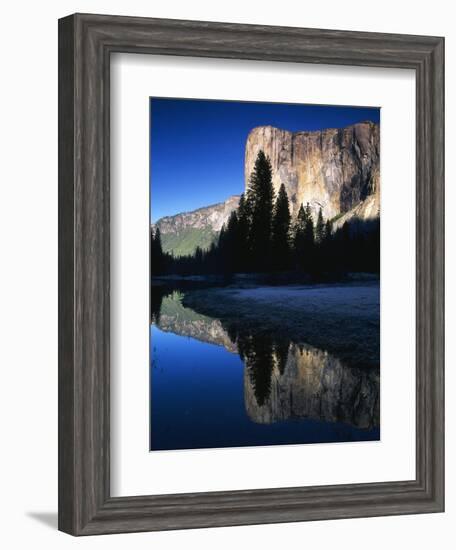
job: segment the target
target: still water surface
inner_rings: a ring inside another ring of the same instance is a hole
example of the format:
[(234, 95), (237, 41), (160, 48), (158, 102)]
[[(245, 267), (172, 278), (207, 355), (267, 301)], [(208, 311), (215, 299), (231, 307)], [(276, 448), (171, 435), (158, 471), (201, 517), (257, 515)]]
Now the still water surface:
[(223, 320), (201, 315), (182, 305), (182, 295), (175, 293), (164, 298), (160, 305), (160, 313), (150, 327), (151, 387), (150, 422), (150, 450), (187, 449), (267, 445), (379, 440), (379, 370), (349, 368), (336, 357), (303, 342), (291, 342), (282, 337), (280, 341), (269, 335), (255, 336), (255, 331), (233, 337), (223, 326)]

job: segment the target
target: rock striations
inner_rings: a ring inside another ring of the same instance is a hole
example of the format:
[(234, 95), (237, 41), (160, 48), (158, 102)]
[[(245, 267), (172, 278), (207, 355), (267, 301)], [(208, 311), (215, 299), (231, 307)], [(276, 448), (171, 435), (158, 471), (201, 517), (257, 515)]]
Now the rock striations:
[[(333, 228), (337, 229), (353, 218), (368, 220), (380, 217), (380, 133), (378, 124), (367, 121), (339, 129), (328, 129), (311, 132), (306, 131), (292, 132), (269, 126), (263, 126), (252, 129), (248, 136), (245, 149), (245, 189), (248, 188), (250, 177), (259, 151), (263, 150), (270, 160), (272, 166), (274, 190), (278, 192), (280, 185), (284, 184), (290, 201), (291, 215), (295, 216), (301, 204), (310, 204), (315, 218), (321, 206), (324, 219), (333, 220)], [(197, 246), (208, 249), (231, 213), (238, 206), (239, 196), (231, 196), (224, 202), (192, 211), (162, 218), (155, 224), (160, 228), (164, 249), (178, 256), (193, 253)]]
[(311, 132), (291, 132), (270, 126), (255, 127), (248, 135), (245, 152), (245, 183), (247, 187), (259, 150), (263, 150), (270, 160), (272, 167), (274, 188), (276, 193), (283, 182), (289, 197), (292, 214), (296, 215), (299, 205), (309, 203), (315, 216), (321, 206), (325, 219), (332, 219), (351, 210), (361, 204), (369, 197), (371, 205), (366, 211), (360, 210), (360, 216), (376, 217), (379, 213), (379, 155), (380, 139), (379, 126), (371, 122), (362, 122), (345, 128), (324, 130)]

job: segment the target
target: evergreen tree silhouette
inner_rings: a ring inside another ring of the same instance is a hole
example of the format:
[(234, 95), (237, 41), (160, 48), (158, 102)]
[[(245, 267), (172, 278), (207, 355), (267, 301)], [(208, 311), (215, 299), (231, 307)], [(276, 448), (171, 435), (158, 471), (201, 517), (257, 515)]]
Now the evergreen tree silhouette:
[(257, 157), (246, 194), (241, 195), (237, 209), (232, 212), (227, 222), (221, 229), (218, 237), (206, 251), (198, 246), (193, 254), (177, 257), (163, 252), (159, 227), (150, 231), (150, 271), (152, 276), (166, 273), (183, 275), (200, 274), (229, 274), (243, 272), (267, 272), (293, 269), (311, 275), (313, 280), (328, 276), (338, 277), (350, 271), (364, 271), (380, 273), (380, 220), (365, 220), (351, 218), (338, 229), (334, 231), (331, 220), (325, 220), (320, 206), (315, 227), (310, 204), (300, 205), (297, 216), (292, 223), (290, 212), (290, 206), (285, 186), (281, 185), (275, 202), (272, 181), (272, 171), (269, 159), (261, 150)]
[(332, 234), (332, 222), (328, 219), (324, 225), (323, 241), (319, 244), (319, 257), (320, 267), (323, 272), (330, 272), (333, 270), (334, 254), (332, 249), (333, 245)]
[(263, 406), (269, 397), (271, 389), (271, 378), (274, 365), (274, 353), (273, 340), (271, 336), (267, 334), (257, 334), (253, 331), (238, 334), (237, 341), (238, 350), (247, 370), (258, 406)]
[(239, 202), (237, 213), (238, 222), (237, 235), (237, 270), (241, 272), (249, 270), (249, 243), (250, 221), (250, 215), (248, 206), (244, 192), (242, 193)]
[(305, 215), (306, 223), (305, 221), (304, 242), (305, 255), (304, 262), (304, 270), (308, 272), (312, 272), (316, 270), (315, 259), (315, 250), (314, 225), (313, 221), (311, 208), (308, 202), (305, 209)]
[(302, 204), (300, 205), (294, 226), (293, 244), (294, 252), (294, 257), (295, 265), (298, 269), (302, 269), (304, 265), (306, 249), (305, 251), (306, 245), (305, 239), (307, 222), (306, 213), (304, 209)]
[(223, 256), (223, 273), (232, 273), (236, 271), (238, 267), (237, 256), (238, 234), (238, 219), (236, 211), (233, 211), (230, 215), (226, 228), (224, 239), (222, 254)]
[(325, 226), (323, 218), (322, 210), (321, 206), (319, 210), (316, 226), (315, 229), (315, 240), (317, 244), (321, 244), (323, 242), (325, 235)]
[(163, 252), (161, 240), (161, 234), (160, 229), (161, 228), (157, 227), (155, 233), (155, 244), (156, 250), (158, 255), (161, 256), (163, 255)]
[(289, 268), (290, 254), (290, 243), (289, 239), (291, 215), (290, 214), (288, 197), (284, 186), (282, 183), (274, 206), (272, 222), (272, 268), (276, 270), (285, 270)]
[(277, 339), (274, 343), (273, 347), (275, 360), (280, 374), (283, 375), (284, 373), (288, 358), (289, 342), (287, 339)]
[(163, 252), (161, 240), (161, 235), (159, 227), (157, 227), (154, 232), (151, 228), (150, 235), (150, 271), (151, 275), (159, 275), (164, 273), (165, 267), (165, 256)]
[(251, 211), (250, 242), (250, 246), (254, 270), (263, 271), (267, 271), (270, 265), (270, 254), (272, 223), (272, 215), (274, 195), (272, 183), (272, 172), (271, 163), (261, 149), (258, 154), (250, 181), (248, 192), (248, 207)]

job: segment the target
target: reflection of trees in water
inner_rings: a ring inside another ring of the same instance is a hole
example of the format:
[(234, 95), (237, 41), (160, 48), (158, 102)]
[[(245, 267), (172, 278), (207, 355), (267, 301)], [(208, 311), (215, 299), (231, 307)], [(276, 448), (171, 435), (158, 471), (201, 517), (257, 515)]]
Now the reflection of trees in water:
[(182, 305), (182, 294), (174, 289), (153, 288), (151, 294), (151, 321), (159, 324), (161, 329), (209, 343), (219, 345), (231, 352), (238, 352), (245, 366), (244, 383), (244, 397), (247, 415), (255, 422), (267, 424), (292, 418), (312, 418), (332, 422), (342, 421), (366, 430), (379, 425), (380, 382), (378, 369), (349, 367), (336, 357), (321, 349), (299, 342), (294, 342), (254, 323), (250, 326), (236, 322), (200, 315)]
[(379, 379), (378, 370), (347, 367), (337, 358), (320, 349), (301, 343), (295, 343), (283, 337), (279, 338), (271, 332), (260, 332), (257, 326), (247, 329), (236, 324), (228, 324), (221, 322), (232, 343), (236, 345), (239, 354), (245, 366), (245, 400), (247, 413), (252, 420), (259, 423), (270, 423), (293, 417), (298, 418), (314, 418), (333, 422), (342, 421), (361, 428), (368, 429), (379, 425)]
[(161, 306), (162, 304), (163, 298), (166, 294), (161, 287), (151, 287), (150, 294), (150, 323), (159, 324)]
[(253, 331), (239, 331), (234, 325), (224, 327), (233, 343), (237, 344), (238, 352), (248, 372), (254, 390), (256, 401), (260, 407), (265, 403), (269, 396), (271, 388), (271, 379), (274, 366), (276, 365), (280, 373), (283, 374), (287, 362), (288, 354), (289, 342), (282, 339), (276, 339), (269, 333), (260, 333)]
[(266, 372), (270, 373), (267, 394), (258, 399), (258, 389), (254, 385), (257, 379), (252, 377), (253, 372), (247, 369), (244, 379), (244, 396), (247, 414), (254, 422), (266, 424), (285, 420), (289, 418), (310, 418), (332, 422), (344, 422), (363, 429), (370, 429), (379, 425), (380, 393), (380, 382), (378, 369), (365, 369), (346, 366), (337, 358), (320, 349), (305, 345), (297, 345), (290, 342), (286, 361), (278, 354), (276, 349), (272, 349), (273, 369), (266, 368)]
[(154, 323), (159, 325), (160, 321), (160, 317), (163, 300), (166, 296), (173, 294), (176, 291), (170, 287), (160, 286), (156, 286), (152, 285), (150, 289), (150, 323)]
[(247, 369), (253, 386), (255, 395), (258, 405), (262, 406), (269, 396), (271, 385), (271, 377), (274, 364), (274, 344), (272, 338), (268, 335), (256, 335), (250, 334), (238, 334), (237, 342), (239, 354)]
[(284, 373), (288, 358), (288, 354), (290, 343), (288, 340), (286, 341), (282, 339), (274, 342), (274, 346), (273, 346), (276, 363), (280, 374), (283, 375)]
[(150, 323), (154, 323), (159, 324), (161, 306), (163, 298), (162, 294), (154, 289), (151, 289), (150, 298)]

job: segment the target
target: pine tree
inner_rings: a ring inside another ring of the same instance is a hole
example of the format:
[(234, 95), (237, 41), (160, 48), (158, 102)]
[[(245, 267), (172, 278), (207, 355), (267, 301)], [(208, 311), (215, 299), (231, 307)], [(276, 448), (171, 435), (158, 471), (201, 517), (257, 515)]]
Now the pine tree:
[(242, 192), (237, 210), (238, 226), (236, 247), (237, 257), (237, 271), (248, 271), (249, 267), (249, 240), (250, 218), (249, 211), (245, 195)]
[(199, 274), (203, 272), (204, 253), (201, 247), (197, 246), (195, 250), (193, 263), (194, 261), (194, 271)]
[(320, 245), (321, 254), (320, 255), (321, 267), (323, 271), (329, 272), (333, 271), (334, 256), (333, 245), (332, 224), (330, 220), (328, 219), (325, 224), (324, 229), (324, 237), (322, 242)]
[(295, 264), (297, 268), (302, 268), (304, 264), (305, 252), (305, 232), (307, 221), (306, 214), (302, 204), (301, 203), (295, 222), (293, 230), (293, 250), (294, 254)]
[[(314, 226), (312, 214), (312, 211), (309, 203), (307, 202), (305, 209), (306, 225), (306, 237), (310, 243), (310, 241), (314, 242)], [(312, 229), (312, 233), (310, 233), (310, 229)]]
[(295, 264), (297, 268), (311, 273), (315, 268), (314, 263), (315, 259), (314, 246), (314, 227), (310, 205), (307, 203), (306, 207), (300, 206), (294, 227), (294, 248)]
[(227, 233), (225, 224), (223, 224), (220, 231), (217, 244), (215, 251), (217, 271), (224, 271), (225, 267), (225, 256), (227, 237)]
[(327, 241), (331, 238), (332, 234), (332, 224), (330, 220), (328, 219), (326, 222), (325, 226), (325, 230), (324, 235), (326, 241)]
[(224, 253), (224, 273), (234, 273), (237, 269), (237, 254), (238, 232), (238, 219), (236, 211), (233, 211), (230, 215), (226, 228), (224, 248), (223, 255)]
[(327, 254), (325, 242), (325, 225), (322, 212), (322, 207), (320, 206), (315, 227), (313, 252), (311, 270), (315, 274), (321, 274), (327, 270)]
[(309, 273), (313, 273), (316, 267), (315, 264), (315, 240), (314, 227), (312, 215), (312, 211), (308, 202), (305, 209), (306, 217), (306, 227), (304, 231), (304, 246), (306, 253), (304, 260), (304, 270)]
[(340, 248), (342, 255), (340, 263), (341, 267), (346, 271), (350, 271), (352, 264), (352, 237), (349, 224), (348, 222), (345, 222), (342, 227), (340, 231), (341, 237)]
[(154, 232), (151, 228), (150, 237), (150, 271), (152, 275), (158, 275), (163, 273), (165, 268), (165, 256), (163, 252), (161, 240), (161, 235), (159, 227), (157, 227)]
[(262, 150), (258, 153), (253, 172), (250, 178), (250, 182), (247, 199), (248, 207), (251, 212), (250, 241), (250, 245), (253, 263), (253, 269), (263, 271), (268, 269), (270, 262), (270, 253), (272, 222), (272, 215), (274, 195), (272, 183), (272, 172), (271, 163)]
[(155, 239), (154, 237), (156, 250), (157, 255), (161, 257), (163, 254), (162, 244), (161, 239), (161, 233), (159, 227), (157, 227), (155, 233)]
[(155, 250), (155, 236), (153, 228), (151, 226), (150, 230), (149, 247), (149, 260), (150, 266), (149, 264), (150, 275), (154, 275), (155, 273), (155, 262), (156, 260), (155, 255), (156, 257)]
[(315, 239), (316, 243), (320, 245), (323, 241), (325, 236), (325, 226), (322, 213), (322, 208), (320, 207), (319, 211), (316, 225), (315, 230)]
[(274, 206), (272, 222), (272, 255), (273, 267), (278, 270), (286, 270), (289, 266), (290, 246), (289, 237), (291, 216), (290, 218), (289, 202), (287, 194), (283, 183), (280, 187), (278, 195)]

